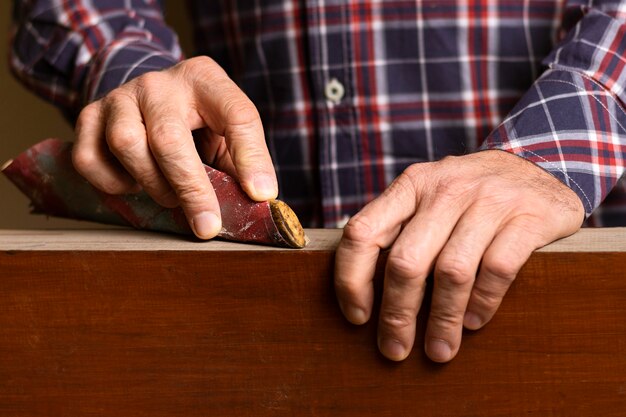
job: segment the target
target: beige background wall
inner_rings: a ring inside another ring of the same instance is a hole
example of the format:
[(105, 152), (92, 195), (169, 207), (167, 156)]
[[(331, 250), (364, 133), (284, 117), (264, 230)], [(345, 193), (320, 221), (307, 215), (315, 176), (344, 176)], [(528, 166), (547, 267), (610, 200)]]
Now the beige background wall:
[[(56, 137), (73, 141), (73, 130), (54, 107), (40, 99), (17, 82), (9, 72), (7, 60), (9, 38), (8, 34), (11, 12), (11, 1), (0, 1), (0, 165), (30, 146), (48, 137)], [(4, 176), (0, 175), (0, 228), (28, 228), (93, 227), (93, 224), (59, 219), (47, 219), (43, 216), (29, 214), (28, 201)], [(180, 5), (185, 2), (171, 0), (167, 2), (168, 20), (179, 31), (185, 49), (189, 51), (189, 29), (186, 18), (186, 9)]]

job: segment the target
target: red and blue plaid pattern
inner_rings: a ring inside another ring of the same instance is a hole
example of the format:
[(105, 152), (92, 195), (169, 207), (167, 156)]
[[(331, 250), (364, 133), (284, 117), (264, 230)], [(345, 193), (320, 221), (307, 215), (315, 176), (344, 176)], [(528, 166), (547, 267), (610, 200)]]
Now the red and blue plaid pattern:
[[(378, 194), (410, 164), (488, 149), (501, 149), (531, 160), (556, 176), (580, 196), (592, 225), (626, 225), (626, 186), (618, 182), (624, 170), (626, 145), (626, 53), (626, 1), (526, 1), (287, 0), (189, 1), (199, 51), (219, 62), (259, 108), (280, 183), (281, 197), (294, 208), (307, 226), (338, 226)], [(83, 105), (142, 73), (169, 67), (183, 58), (174, 32), (164, 24), (160, 3), (154, 0), (45, 0), (15, 2), (12, 68), (22, 81), (74, 117)], [(327, 91), (330, 82), (343, 86), (343, 94), (329, 98)]]

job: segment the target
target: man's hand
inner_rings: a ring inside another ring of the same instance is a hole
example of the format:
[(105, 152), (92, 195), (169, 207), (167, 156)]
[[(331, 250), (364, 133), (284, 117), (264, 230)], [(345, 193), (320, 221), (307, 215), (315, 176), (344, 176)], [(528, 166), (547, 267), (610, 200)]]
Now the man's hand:
[(221, 228), (220, 208), (195, 146), (191, 131), (201, 129), (199, 148), (206, 161), (237, 178), (245, 191), (253, 200), (262, 201), (275, 198), (278, 192), (277, 181), (265, 140), (260, 117), (254, 105), (215, 62), (205, 56), (187, 60), (165, 71), (147, 73), (110, 92), (107, 96), (85, 107), (78, 118), (73, 158), (76, 169), (94, 186), (112, 195), (137, 191), (141, 186), (156, 202), (168, 208), (181, 205), (195, 234), (201, 238), (207, 239), (215, 236)]
[(346, 227), (336, 255), (335, 286), (343, 313), (351, 323), (363, 324), (370, 318), (373, 301), (373, 277), (380, 250), (391, 246), (386, 265), (383, 296), (378, 327), (378, 345), (383, 355), (393, 360), (404, 360), (411, 351), (415, 336), (416, 317), (424, 295), (427, 275), (434, 269), (434, 284), (431, 309), (425, 339), (426, 354), (436, 362), (448, 362), (458, 353), (463, 327), (479, 329), (492, 318), (517, 273), (534, 250), (577, 231), (584, 219), (584, 209), (577, 195), (550, 174), (535, 165), (516, 156), (501, 151), (491, 150), (460, 157), (449, 157), (437, 162), (412, 165), (380, 196), (351, 219)]

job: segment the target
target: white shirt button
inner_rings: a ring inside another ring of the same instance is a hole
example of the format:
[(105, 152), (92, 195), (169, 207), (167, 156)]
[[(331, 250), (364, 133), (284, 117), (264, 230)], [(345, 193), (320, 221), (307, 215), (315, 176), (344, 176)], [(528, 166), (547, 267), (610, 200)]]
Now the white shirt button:
[(325, 91), (325, 95), (327, 99), (336, 104), (338, 104), (344, 96), (345, 92), (344, 86), (335, 78), (333, 78), (326, 84)]

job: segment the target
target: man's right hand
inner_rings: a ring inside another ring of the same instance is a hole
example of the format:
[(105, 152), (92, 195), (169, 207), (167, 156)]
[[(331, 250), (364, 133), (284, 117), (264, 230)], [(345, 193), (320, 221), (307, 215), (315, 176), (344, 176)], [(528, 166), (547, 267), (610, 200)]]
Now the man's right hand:
[(147, 73), (110, 92), (107, 96), (86, 106), (80, 114), (76, 126), (76, 142), (73, 153), (73, 162), (77, 170), (95, 187), (110, 194), (121, 194), (136, 191), (141, 187), (157, 202), (166, 207), (181, 206), (194, 232), (199, 238), (208, 239), (214, 237), (221, 229), (220, 209), (215, 194), (206, 174), (192, 136), (192, 131), (200, 129), (202, 134), (198, 148), (209, 163), (235, 177), (249, 196), (257, 202), (276, 198), (278, 191), (277, 180), (266, 144), (259, 114), (254, 105), (227, 75), (219, 65), (208, 57), (198, 57), (184, 61), (168, 70)]

